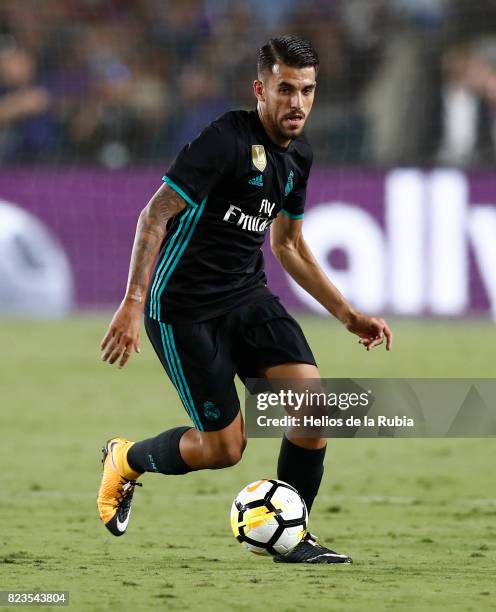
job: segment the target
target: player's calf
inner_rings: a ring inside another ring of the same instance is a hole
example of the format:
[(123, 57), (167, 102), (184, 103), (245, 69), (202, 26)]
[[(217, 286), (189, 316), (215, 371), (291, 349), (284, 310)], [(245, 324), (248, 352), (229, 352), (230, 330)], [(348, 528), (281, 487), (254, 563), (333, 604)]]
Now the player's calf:
[(216, 469), (230, 466), (238, 463), (247, 444), (240, 413), (230, 425), (218, 431), (203, 432), (191, 427), (179, 427), (165, 431), (157, 436), (135, 443), (129, 450), (127, 458), (131, 467), (138, 472), (155, 472), (170, 475), (178, 475), (201, 469)]
[(182, 436), (179, 447), (180, 454), (183, 459), (193, 470), (208, 469), (218, 469), (234, 465), (239, 462), (246, 446), (246, 438), (241, 413), (238, 413), (232, 422), (227, 426), (217, 431), (199, 431), (195, 429), (191, 429)]

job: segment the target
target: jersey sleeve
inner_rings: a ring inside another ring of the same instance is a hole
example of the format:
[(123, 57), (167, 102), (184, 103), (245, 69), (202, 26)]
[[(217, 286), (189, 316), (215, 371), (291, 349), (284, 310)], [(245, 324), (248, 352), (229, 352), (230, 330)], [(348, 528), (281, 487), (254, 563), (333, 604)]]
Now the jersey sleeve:
[(171, 187), (182, 196), (186, 203), (194, 207), (200, 205), (222, 178), (233, 167), (236, 153), (234, 129), (224, 121), (219, 120), (207, 126), (192, 142), (183, 148), (167, 171), (163, 179)]
[[(314, 157), (310, 154), (306, 161), (306, 167), (293, 189), (292, 187), (285, 199), (284, 204), (280, 212), (284, 215), (292, 219), (302, 219), (304, 216), (304, 210), (306, 199), (307, 185), (313, 158)], [(291, 185), (288, 177), (288, 182), (286, 189)]]

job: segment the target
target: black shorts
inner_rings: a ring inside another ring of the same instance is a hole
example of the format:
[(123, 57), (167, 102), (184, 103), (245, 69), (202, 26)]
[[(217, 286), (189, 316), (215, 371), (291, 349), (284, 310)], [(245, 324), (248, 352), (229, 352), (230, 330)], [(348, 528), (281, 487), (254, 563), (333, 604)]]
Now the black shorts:
[(186, 410), (196, 428), (201, 431), (217, 431), (229, 425), (239, 412), (240, 404), (234, 382), (236, 373), (243, 382), (249, 378), (260, 378), (261, 369), (290, 362), (316, 364), (313, 354), (298, 323), (275, 297), (247, 304), (207, 321), (196, 323), (177, 322), (163, 323), (145, 316), (145, 330), (164, 368), (175, 387)]

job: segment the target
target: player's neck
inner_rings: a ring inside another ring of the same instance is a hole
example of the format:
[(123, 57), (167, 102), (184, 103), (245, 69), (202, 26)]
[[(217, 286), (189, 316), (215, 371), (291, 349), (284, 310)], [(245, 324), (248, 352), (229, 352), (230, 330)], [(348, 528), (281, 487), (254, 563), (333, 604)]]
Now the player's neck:
[(281, 137), (274, 129), (270, 122), (264, 114), (262, 110), (258, 104), (257, 107), (257, 111), (261, 124), (269, 139), (276, 145), (283, 148), (287, 148), (291, 143), (291, 139), (285, 137), (281, 138)]

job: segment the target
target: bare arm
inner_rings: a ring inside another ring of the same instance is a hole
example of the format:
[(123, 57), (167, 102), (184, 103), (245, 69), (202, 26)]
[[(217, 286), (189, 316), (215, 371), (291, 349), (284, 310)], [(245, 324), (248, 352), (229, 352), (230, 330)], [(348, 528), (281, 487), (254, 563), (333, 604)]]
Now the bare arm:
[(126, 294), (120, 306), (114, 315), (100, 346), (102, 352), (102, 360), (112, 364), (120, 359), (119, 368), (123, 367), (127, 361), (133, 348), (136, 352), (140, 352), (139, 337), (141, 318), (153, 264), (156, 258), (165, 233), (168, 220), (180, 212), (186, 205), (183, 199), (172, 189), (165, 182), (156, 192), (139, 216), (131, 257)]
[(354, 333), (360, 337), (360, 341), (368, 350), (383, 342), (385, 335), (387, 351), (392, 347), (392, 333), (384, 320), (364, 315), (354, 310), (339, 291), (326, 276), (304, 239), (302, 232), (302, 220), (294, 220), (280, 214), (271, 226), (271, 249), (281, 265), (296, 282), (319, 302), (330, 313), (338, 319), (350, 332)]
[(139, 217), (131, 258), (127, 289), (125, 299), (130, 299), (139, 303), (143, 303), (147, 292), (152, 267), (165, 234), (167, 222), (186, 207), (185, 201), (164, 182), (154, 195)]

